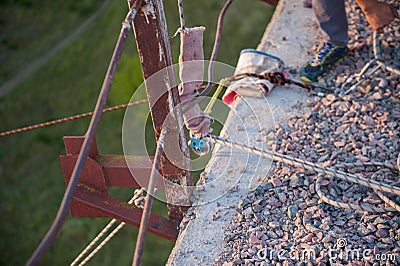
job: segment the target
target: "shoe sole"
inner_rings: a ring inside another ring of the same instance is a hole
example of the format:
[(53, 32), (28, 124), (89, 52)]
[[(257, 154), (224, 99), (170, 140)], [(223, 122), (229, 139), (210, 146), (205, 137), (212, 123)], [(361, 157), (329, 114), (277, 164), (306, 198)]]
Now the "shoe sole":
[[(318, 76), (316, 81), (313, 81), (308, 78), (304, 76), (301, 76), (300, 79), (301, 81), (309, 83), (318, 82), (320, 79), (328, 74), (328, 72), (324, 73), (322, 75)], [(337, 61), (333, 63), (328, 65), (328, 69), (330, 69), (331, 68), (333, 64), (342, 62), (345, 59), (343, 58), (342, 58)]]
[(310, 83), (314, 82), (312, 81), (306, 77), (305, 76), (301, 76), (300, 79), (301, 81), (309, 83)]

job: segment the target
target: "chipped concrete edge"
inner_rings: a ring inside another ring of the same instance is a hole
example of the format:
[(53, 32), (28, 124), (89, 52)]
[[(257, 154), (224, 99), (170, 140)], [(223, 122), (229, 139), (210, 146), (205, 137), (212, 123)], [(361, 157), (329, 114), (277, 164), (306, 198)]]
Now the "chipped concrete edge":
[[(203, 201), (208, 203), (191, 207), (181, 224), (179, 237), (170, 255), (167, 265), (213, 265), (223, 249), (224, 241), (224, 230), (233, 219), (234, 211), (238, 203), (249, 191), (248, 185), (252, 177), (266, 177), (271, 161), (236, 151), (228, 158), (223, 155), (233, 151), (218, 145), (214, 149), (213, 154), (194, 192), (193, 199), (194, 203)], [(311, 9), (302, 8), (300, 0), (281, 0), (278, 5), (257, 49), (281, 57), (288, 68), (299, 68), (307, 59), (312, 46), (315, 29), (313, 22), (313, 13)], [(258, 118), (265, 127), (260, 130), (266, 131), (274, 130), (274, 123), (286, 124), (287, 119), (304, 112), (304, 108), (296, 108), (292, 106), (303, 106), (307, 98), (306, 92), (297, 88), (286, 86), (276, 88), (267, 97), (268, 105), (263, 99), (253, 98), (237, 101), (232, 108), (225, 124), (226, 128), (220, 135), (226, 135), (230, 131), (229, 137), (246, 142), (250, 139), (254, 142), (253, 136), (260, 135), (258, 127), (253, 125), (254, 121), (246, 115), (248, 104), (255, 107), (250, 110), (263, 115)], [(250, 129), (245, 134), (239, 131), (237, 125), (241, 122)], [(215, 199), (211, 196), (220, 194), (224, 196)], [(271, 116), (264, 115), (266, 111), (273, 114), (273, 120)], [(205, 184), (211, 184), (205, 190)], [(263, 142), (257, 139), (258, 143)]]

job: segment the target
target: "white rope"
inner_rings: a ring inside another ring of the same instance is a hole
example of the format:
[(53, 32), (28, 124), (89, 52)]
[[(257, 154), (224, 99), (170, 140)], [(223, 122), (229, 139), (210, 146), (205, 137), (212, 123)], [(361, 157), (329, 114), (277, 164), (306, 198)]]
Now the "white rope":
[[(400, 195), (400, 187), (360, 177), (354, 174), (348, 173), (338, 170), (333, 167), (329, 168), (297, 158), (268, 150), (262, 150), (258, 148), (249, 146), (229, 140), (229, 139), (213, 135), (208, 135), (207, 138), (216, 143), (245, 151), (254, 154), (290, 165), (314, 171), (326, 176), (330, 176), (361, 185), (372, 188), (376, 191), (382, 192), (382, 191), (398, 195)], [(400, 209), (397, 203), (395, 203), (386, 197), (381, 192), (377, 196), (383, 196), (381, 199), (392, 207), (389, 211), (392, 211)], [(383, 163), (373, 163), (377, 166), (384, 167), (388, 170), (396, 170), (394, 166)], [(361, 165), (359, 163), (352, 163), (354, 164), (347, 163), (348, 167)], [(366, 211), (376, 211), (371, 208), (367, 208)], [(366, 166), (372, 163), (362, 163)], [(317, 188), (319, 189), (319, 180), (317, 183)]]
[[(80, 260), (102, 239), (118, 220), (113, 218), (103, 229), (86, 247), (76, 258), (69, 266), (73, 266), (77, 265)], [(125, 223), (121, 222), (94, 250), (78, 265), (83, 265), (87, 263), (90, 259), (94, 257), (99, 250), (105, 245), (124, 227)], [(144, 204), (144, 198), (145, 200), (144, 194), (145, 188), (141, 188), (135, 190), (132, 198), (128, 202), (128, 204), (135, 204), (139, 208), (143, 208)]]
[(183, 6), (183, 0), (178, 0), (179, 17), (180, 18), (181, 30), (184, 31), (186, 27), (185, 22)]
[(145, 199), (145, 194), (144, 196), (145, 189), (143, 188), (139, 188), (141, 189), (136, 189), (134, 193), (133, 202), (135, 206), (141, 209), (145, 208), (144, 207)]
[[(360, 210), (377, 213), (400, 211), (400, 206), (375, 188), (373, 189), (376, 195), (380, 197), (383, 202), (391, 207), (384, 207), (382, 208), (374, 206), (370, 204), (357, 204), (341, 202), (330, 198), (324, 195), (324, 194), (321, 190), (321, 182), (323, 178), (322, 176), (319, 176), (316, 182), (316, 191), (319, 197), (325, 202), (331, 205), (342, 208), (349, 209)], [(393, 167), (389, 167), (385, 164), (377, 162), (367, 162), (363, 163), (345, 163), (336, 165), (330, 168), (334, 169), (344, 168), (352, 169), (360, 167), (366, 167), (370, 166), (377, 167), (381, 167), (381, 169), (375, 172), (371, 177), (373, 180), (378, 174), (389, 173), (396, 173), (397, 171)]]
[(77, 264), (87, 252), (93, 248), (97, 243), (110, 229), (115, 223), (117, 221), (116, 219), (112, 219), (107, 225), (87, 246), (76, 258), (70, 265), (73, 266), (77, 265)]
[(122, 222), (103, 240), (83, 261), (78, 265), (80, 266), (84, 265), (97, 254), (97, 252), (101, 250), (108, 242), (110, 240), (124, 227), (126, 223)]

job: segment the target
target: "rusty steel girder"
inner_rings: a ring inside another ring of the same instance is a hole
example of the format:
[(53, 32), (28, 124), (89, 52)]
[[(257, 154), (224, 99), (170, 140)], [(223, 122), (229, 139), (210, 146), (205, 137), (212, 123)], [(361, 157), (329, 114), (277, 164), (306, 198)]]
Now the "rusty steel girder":
[[(171, 111), (171, 106), (175, 107), (180, 104), (178, 89), (176, 86), (171, 88), (171, 84), (176, 84), (175, 79), (175, 75), (170, 67), (173, 63), (168, 31), (162, 1), (156, 0), (145, 0), (143, 6), (136, 16), (132, 24), (134, 29), (135, 37), (140, 60), (152, 117), (153, 125), (155, 132), (157, 140), (167, 117), (173, 111), (175, 115), (174, 127), (169, 130), (175, 131), (172, 135), (178, 136), (178, 142), (174, 149), (176, 150), (175, 159), (180, 162), (187, 161), (190, 157), (182, 119), (181, 108), (175, 108)], [(164, 153), (161, 160), (161, 171), (164, 181), (166, 196), (168, 204), (168, 215), (170, 219), (180, 223), (190, 204), (190, 191), (187, 189), (193, 186), (190, 164), (182, 169), (169, 160)], [(169, 69), (163, 73), (164, 77), (162, 86), (158, 82), (154, 82), (149, 78), (154, 74), (164, 69)], [(170, 141), (166, 141), (167, 146)], [(170, 89), (169, 93), (166, 89)]]
[[(134, 206), (115, 198), (109, 196), (107, 188), (112, 186), (136, 188), (147, 185), (152, 166), (147, 157), (137, 156), (129, 156), (130, 163), (130, 167), (136, 175), (134, 177), (129, 169), (124, 156), (118, 155), (103, 155), (99, 154), (96, 141), (94, 140), (79, 179), (78, 185), (74, 194), (70, 209), (73, 217), (107, 217), (114, 218), (134, 226), (139, 227), (142, 214), (142, 210)], [(68, 184), (80, 150), (85, 137), (79, 136), (77, 137), (64, 137), (64, 141), (66, 150), (66, 155), (60, 156), (60, 159), (65, 181)], [(148, 231), (152, 233), (172, 241), (176, 240), (178, 232), (176, 223), (156, 214), (150, 214), (148, 227)], [(157, 178), (156, 187), (164, 187), (161, 174)]]
[(261, 1), (273, 6), (276, 6), (278, 4), (279, 0), (261, 0)]

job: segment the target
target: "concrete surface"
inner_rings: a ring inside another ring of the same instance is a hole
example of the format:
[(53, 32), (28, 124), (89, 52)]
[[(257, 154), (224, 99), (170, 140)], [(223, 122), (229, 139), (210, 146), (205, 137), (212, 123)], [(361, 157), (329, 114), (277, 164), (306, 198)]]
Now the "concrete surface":
[[(193, 194), (193, 205), (181, 225), (181, 233), (166, 265), (213, 265), (224, 244), (223, 235), (224, 229), (231, 220), (235, 209), (241, 199), (267, 177), (271, 163), (269, 159), (260, 159), (259, 157), (226, 147), (216, 146), (212, 156)], [(295, 108), (291, 106), (303, 106), (307, 98), (305, 90), (286, 86), (273, 89), (271, 94), (264, 98), (241, 97), (234, 103), (221, 135), (245, 144), (265, 149), (272, 149), (264, 139), (274, 133), (275, 123), (285, 124), (288, 118), (305, 111), (305, 107)], [(313, 9), (302, 8), (300, 0), (281, 0), (277, 7), (273, 17), (257, 49), (273, 54), (282, 58), (288, 68), (299, 68), (305, 63), (312, 46), (316, 27), (313, 22)], [(242, 65), (238, 65), (239, 70)]]

